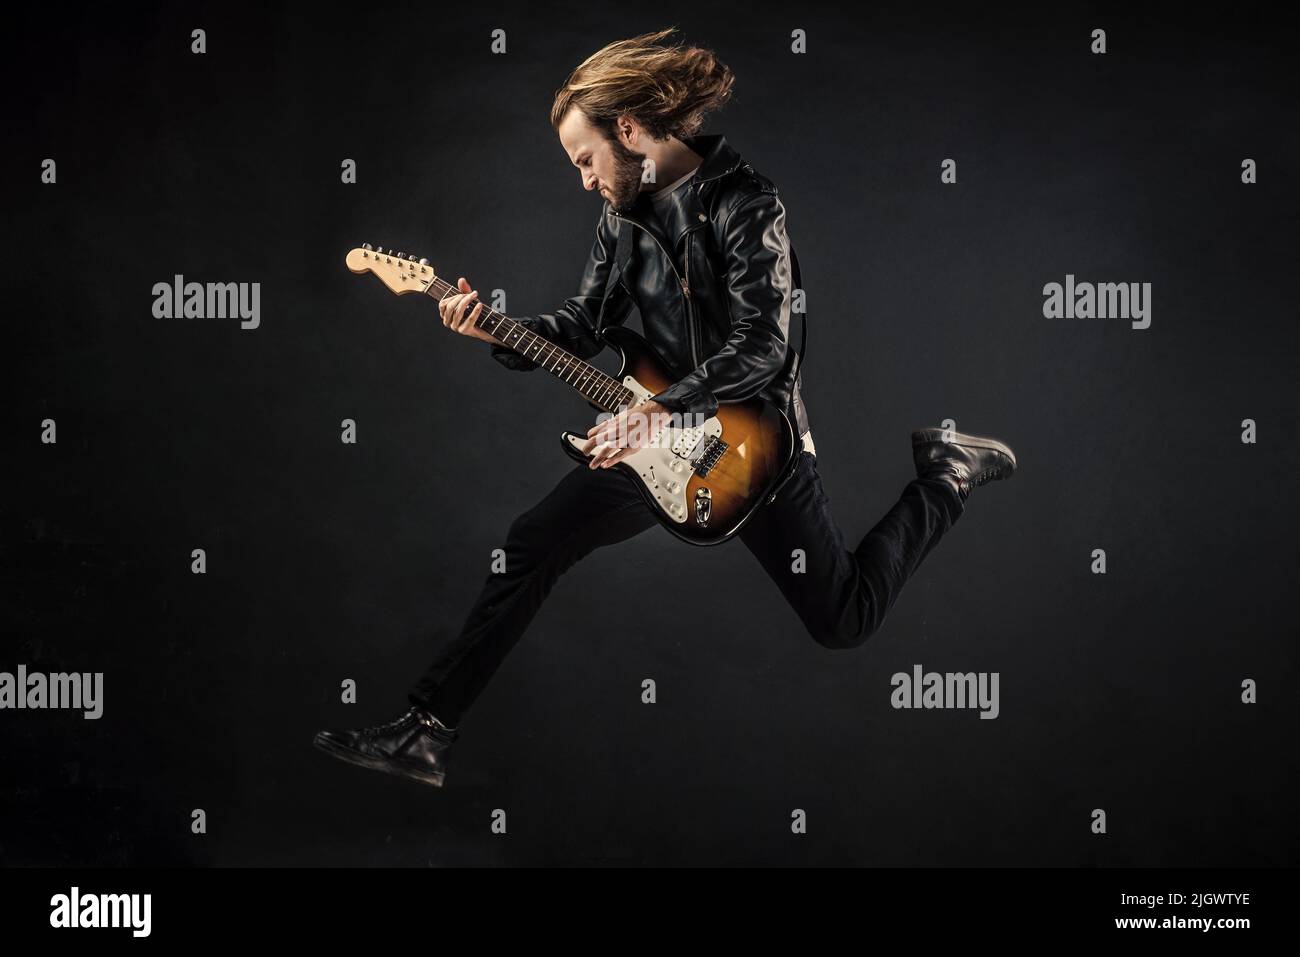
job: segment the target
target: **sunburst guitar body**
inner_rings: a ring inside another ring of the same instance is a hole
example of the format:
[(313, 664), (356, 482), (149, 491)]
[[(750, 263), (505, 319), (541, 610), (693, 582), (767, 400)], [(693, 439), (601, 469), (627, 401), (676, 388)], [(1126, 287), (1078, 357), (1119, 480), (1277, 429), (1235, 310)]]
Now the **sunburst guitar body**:
[[(755, 398), (741, 402), (719, 404), (716, 414), (696, 426), (688, 421), (661, 429), (645, 447), (635, 449), (610, 468), (626, 473), (658, 520), (674, 535), (696, 545), (718, 544), (734, 535), (775, 491), (791, 463), (795, 443), (788, 417), (771, 404)], [(615, 378), (633, 395), (632, 406), (668, 388), (675, 380), (664, 363), (640, 335), (621, 326), (603, 329), (603, 341), (621, 357), (621, 366)], [(562, 448), (574, 459), (585, 462), (590, 458), (580, 450), (586, 439), (585, 429), (582, 433), (564, 431), (561, 437)]]

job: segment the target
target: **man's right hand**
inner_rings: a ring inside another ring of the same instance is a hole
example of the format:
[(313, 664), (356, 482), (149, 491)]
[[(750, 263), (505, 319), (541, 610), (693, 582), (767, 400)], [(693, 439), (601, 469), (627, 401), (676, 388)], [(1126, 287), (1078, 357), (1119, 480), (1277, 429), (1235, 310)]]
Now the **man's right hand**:
[(450, 295), (440, 300), (438, 307), (444, 326), (460, 334), (495, 344), (499, 341), (475, 325), (484, 308), (481, 302), (473, 305), (472, 311), (467, 312), (467, 308), (473, 303), (477, 296), (477, 291), (473, 290), (465, 278), (460, 277), (457, 286), (462, 293)]

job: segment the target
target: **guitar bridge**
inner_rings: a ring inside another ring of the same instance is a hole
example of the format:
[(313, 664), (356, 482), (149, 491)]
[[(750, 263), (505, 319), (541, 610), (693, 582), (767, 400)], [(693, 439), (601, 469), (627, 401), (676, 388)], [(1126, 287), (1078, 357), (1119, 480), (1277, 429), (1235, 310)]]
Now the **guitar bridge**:
[(702, 477), (707, 476), (729, 445), (716, 436), (709, 436), (704, 442), (701, 454), (694, 462), (694, 473)]

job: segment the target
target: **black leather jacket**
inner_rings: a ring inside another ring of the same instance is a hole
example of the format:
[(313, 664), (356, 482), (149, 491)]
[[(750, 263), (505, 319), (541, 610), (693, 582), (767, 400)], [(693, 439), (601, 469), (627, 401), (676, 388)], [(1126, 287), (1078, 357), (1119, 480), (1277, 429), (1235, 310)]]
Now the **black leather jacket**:
[[(603, 326), (622, 324), (637, 305), (646, 337), (680, 378), (653, 398), (672, 410), (712, 416), (721, 402), (738, 401), (758, 395), (786, 411), (798, 437), (810, 429), (798, 381), (791, 381), (797, 351), (789, 340), (794, 282), (790, 244), (785, 227), (785, 211), (774, 184), (743, 161), (721, 135), (703, 135), (682, 140), (705, 158), (690, 182), (670, 195), (679, 215), (672, 218), (683, 226), (679, 236), (664, 237), (657, 218), (646, 215), (649, 197), (643, 192), (630, 212), (620, 215), (605, 202), (578, 292), (552, 313), (516, 319), (581, 358), (591, 359), (605, 347), (593, 337), (596, 320), (614, 260), (617, 228), (632, 228), (633, 255), (606, 302)], [(492, 356), (512, 370), (532, 370), (538, 365), (502, 345), (492, 345)]]

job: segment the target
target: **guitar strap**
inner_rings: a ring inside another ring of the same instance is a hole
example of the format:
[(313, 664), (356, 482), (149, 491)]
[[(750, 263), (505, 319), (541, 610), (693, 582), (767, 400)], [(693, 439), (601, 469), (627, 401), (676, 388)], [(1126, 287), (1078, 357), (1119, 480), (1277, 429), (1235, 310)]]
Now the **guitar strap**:
[[(783, 488), (794, 474), (801, 459), (801, 443), (800, 436), (796, 435), (792, 455), (790, 460), (765, 503), (769, 505), (776, 500)], [(796, 357), (793, 374), (790, 381), (792, 393), (798, 384), (798, 376), (806, 349), (807, 320), (806, 293), (802, 315), (801, 345)], [(793, 272), (793, 284), (795, 289), (803, 290), (802, 279), (797, 256), (792, 243), (790, 249)], [(792, 421), (791, 425), (797, 429), (797, 423)]]
[[(798, 379), (798, 374), (802, 364), (802, 360), (806, 352), (807, 315), (806, 302), (806, 290), (804, 300), (804, 311), (800, 313), (802, 317), (801, 328), (801, 345), (797, 355), (794, 376), (792, 380), (792, 390)], [(795, 289), (804, 290), (797, 255), (792, 244), (790, 248), (793, 267), (793, 281)]]

